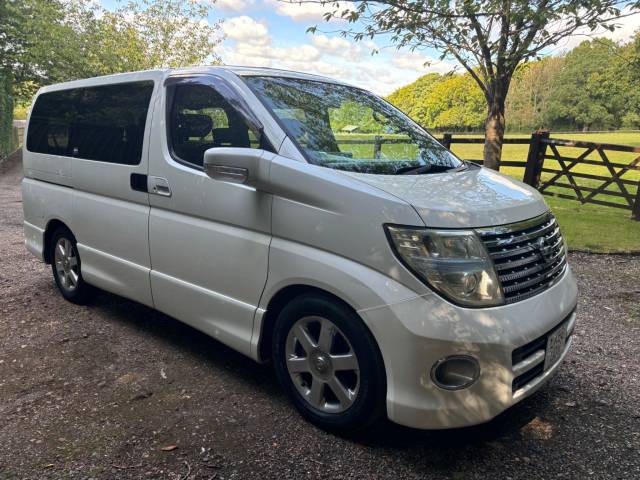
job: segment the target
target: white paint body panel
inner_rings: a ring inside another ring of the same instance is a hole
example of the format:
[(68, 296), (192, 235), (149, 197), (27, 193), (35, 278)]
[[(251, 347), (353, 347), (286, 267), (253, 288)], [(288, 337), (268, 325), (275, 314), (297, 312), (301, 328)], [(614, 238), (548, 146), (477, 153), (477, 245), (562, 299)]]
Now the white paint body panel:
[[(249, 356), (254, 317), (267, 278), (269, 245), (271, 238), (271, 218), (272, 196), (246, 186), (214, 181), (202, 171), (182, 164), (173, 159), (168, 148), (164, 115), (155, 117), (151, 143), (149, 174), (166, 179), (171, 190), (171, 197), (150, 195), (151, 213), (149, 227), (150, 249), (152, 262), (151, 283), (156, 308), (205, 332)], [(165, 112), (164, 95), (156, 99), (155, 111)], [(229, 82), (238, 82), (237, 76), (229, 76)]]
[[(300, 284), (326, 290), (353, 306), (375, 337), (384, 359), (387, 381), (387, 412), (392, 421), (419, 428), (447, 428), (486, 422), (517, 401), (511, 394), (511, 352), (557, 325), (575, 308), (577, 291), (570, 269), (549, 291), (512, 305), (477, 310), (456, 307), (434, 293), (395, 259), (383, 229), (385, 223), (446, 228), (469, 228), (510, 223), (534, 217), (548, 209), (539, 194), (527, 186), (490, 171), (478, 168), (458, 173), (394, 177), (348, 173), (310, 165), (238, 75), (246, 74), (299, 75), (268, 70), (215, 67), (164, 71), (153, 71), (92, 79), (45, 88), (41, 91), (145, 79), (157, 82), (147, 120), (142, 161), (133, 167), (25, 152), (23, 191), (26, 249), (43, 259), (45, 230), (53, 219), (65, 223), (77, 238), (84, 278), (91, 284), (154, 307), (259, 360), (263, 328), (269, 301), (283, 288)], [(167, 147), (164, 80), (173, 75), (187, 76), (217, 74), (241, 93), (264, 126), (264, 130), (278, 154), (265, 154), (263, 159), (276, 195), (244, 186), (214, 181), (201, 171), (173, 160)], [(430, 367), (441, 357), (462, 352), (475, 355), (481, 363), (481, 379), (467, 390), (451, 392), (438, 389), (429, 378)], [(172, 196), (151, 195), (130, 189), (131, 172), (165, 179)]]

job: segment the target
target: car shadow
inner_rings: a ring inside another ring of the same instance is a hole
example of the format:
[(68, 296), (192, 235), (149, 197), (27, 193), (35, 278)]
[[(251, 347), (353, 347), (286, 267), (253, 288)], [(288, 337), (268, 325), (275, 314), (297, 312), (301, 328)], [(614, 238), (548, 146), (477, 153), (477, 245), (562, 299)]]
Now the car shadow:
[[(106, 292), (100, 292), (90, 307), (99, 309), (106, 315), (162, 342), (171, 348), (190, 355), (213, 368), (227, 372), (239, 380), (250, 385), (288, 408), (294, 409), (280, 388), (270, 363), (260, 364), (203, 333), (171, 317), (143, 305)], [(470, 446), (478, 446), (517, 435), (521, 428), (547, 409), (549, 399), (547, 395), (536, 394), (512, 407), (487, 423), (475, 426), (446, 430), (419, 430), (399, 425), (385, 420), (363, 433), (347, 434), (334, 434), (346, 441), (352, 442), (375, 449), (380, 448), (399, 450), (444, 451)]]

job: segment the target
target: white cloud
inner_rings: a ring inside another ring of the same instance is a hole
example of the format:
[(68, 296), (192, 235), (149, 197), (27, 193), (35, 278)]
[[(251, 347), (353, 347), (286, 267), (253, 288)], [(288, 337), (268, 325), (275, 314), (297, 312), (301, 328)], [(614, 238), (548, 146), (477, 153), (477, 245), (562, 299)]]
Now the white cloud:
[(295, 3), (295, 1), (265, 0), (265, 4), (269, 4), (275, 9), (276, 13), (282, 16), (287, 16), (296, 21), (324, 21), (323, 15), (327, 12), (338, 12), (338, 18), (340, 13), (346, 9), (355, 9), (353, 2), (334, 2), (330, 1), (324, 5), (318, 2), (308, 3)]
[(253, 45), (268, 45), (272, 41), (265, 23), (259, 22), (248, 16), (239, 16), (226, 19), (222, 24), (223, 31), (229, 39)]
[(238, 43), (235, 47), (234, 51), (243, 56), (248, 58), (255, 57), (261, 58), (295, 62), (303, 62), (307, 61), (311, 62), (319, 59), (321, 55), (317, 48), (307, 44), (293, 47), (275, 47), (268, 45), (255, 45), (247, 43)]
[(394, 52), (391, 62), (395, 67), (402, 69), (418, 72), (423, 74), (428, 73), (439, 73), (441, 74), (449, 72), (454, 69), (454, 65), (422, 54), (418, 52), (407, 51), (409, 52), (398, 51), (400, 52)]
[[(283, 44), (275, 41), (270, 33), (266, 22), (257, 21), (247, 16), (238, 16), (225, 20), (224, 27), (227, 38), (219, 53), (226, 64), (280, 68), (322, 75), (338, 79), (383, 95), (388, 94), (400, 87), (415, 80), (421, 75), (429, 71), (445, 72), (451, 70), (452, 66), (415, 52), (383, 50), (380, 54), (370, 56), (370, 51), (379, 49), (373, 41), (359, 43), (340, 37), (321, 34), (309, 36), (307, 42), (298, 44)], [(423, 66), (426, 61), (434, 62), (431, 66)]]
[(312, 44), (326, 54), (335, 55), (348, 60), (355, 60), (363, 55), (363, 50), (360, 46), (341, 37), (330, 37), (320, 34), (316, 34), (311, 37)]
[(255, 0), (216, 0), (215, 4), (215, 8), (224, 11), (243, 12), (249, 9), (255, 5)]
[[(622, 18), (612, 21), (608, 24), (617, 26), (613, 32), (602, 27), (597, 28), (595, 31), (591, 31), (588, 27), (584, 27), (576, 31), (576, 33), (563, 39), (550, 50), (553, 54), (559, 51), (568, 51), (574, 48), (584, 41), (594, 38), (607, 38), (617, 42), (628, 42), (640, 28), (640, 12), (630, 15), (631, 11), (630, 7), (626, 7), (621, 13), (623, 15), (629, 15)], [(566, 24), (561, 21), (559, 21), (549, 26), (548, 30), (552, 33), (559, 31)]]
[[(602, 36), (615, 41), (629, 41), (640, 28), (640, 12), (632, 15), (622, 18), (612, 23), (618, 27), (613, 32), (609, 31), (605, 31)], [(623, 10), (622, 14), (630, 13), (630, 7), (628, 7)]]

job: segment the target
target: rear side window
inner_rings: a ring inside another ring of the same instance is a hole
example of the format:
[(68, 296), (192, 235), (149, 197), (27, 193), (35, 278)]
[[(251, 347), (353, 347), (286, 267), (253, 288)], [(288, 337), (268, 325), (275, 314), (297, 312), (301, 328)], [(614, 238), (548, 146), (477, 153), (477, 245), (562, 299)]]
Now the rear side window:
[(170, 141), (173, 155), (180, 160), (201, 167), (203, 163), (204, 153), (209, 148), (222, 147), (262, 148), (256, 135), (249, 127), (239, 112), (211, 86), (194, 83), (174, 86), (172, 91), (173, 101), (170, 108), (168, 121)]
[(143, 81), (57, 91), (42, 94), (37, 98), (31, 114), (27, 139), (27, 149), (32, 152), (74, 157), (89, 160), (132, 165), (140, 164), (146, 119), (153, 87), (153, 81)]

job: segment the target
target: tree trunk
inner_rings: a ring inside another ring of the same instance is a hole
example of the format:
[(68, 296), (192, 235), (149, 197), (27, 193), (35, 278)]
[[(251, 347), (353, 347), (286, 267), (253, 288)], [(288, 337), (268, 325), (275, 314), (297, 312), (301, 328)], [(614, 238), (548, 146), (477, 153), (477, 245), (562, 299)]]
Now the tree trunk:
[(499, 170), (499, 162), (501, 158), (504, 135), (505, 127), (505, 110), (504, 101), (494, 100), (490, 103), (485, 125), (485, 139), (483, 155), (484, 159), (484, 166), (495, 170)]

